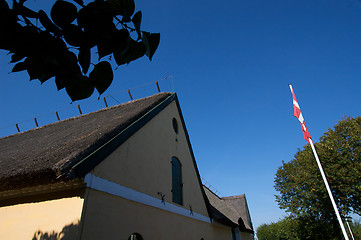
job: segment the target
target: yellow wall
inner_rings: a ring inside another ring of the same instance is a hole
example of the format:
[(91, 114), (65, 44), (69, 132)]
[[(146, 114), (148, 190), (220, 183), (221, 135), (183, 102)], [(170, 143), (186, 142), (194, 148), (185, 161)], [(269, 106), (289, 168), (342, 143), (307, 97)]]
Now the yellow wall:
[(105, 193), (94, 190), (89, 190), (87, 197), (86, 213), (84, 217), (82, 236), (81, 239), (85, 240), (98, 239), (122, 239), (126, 240), (134, 232), (140, 233), (145, 240), (151, 240), (155, 239), (160, 240), (199, 240), (203, 238), (206, 240), (223, 240), (221, 239), (231, 240), (231, 229), (222, 225), (215, 223), (207, 223), (148, 206)]
[(1, 207), (0, 210), (0, 239), (22, 240), (27, 239), (33, 239), (34, 234), (38, 231), (51, 233), (53, 232), (60, 233), (65, 226), (71, 224), (77, 224), (80, 218), (84, 200), (79, 197), (73, 197), (71, 198), (65, 198), (57, 200), (46, 201), (35, 203), (20, 204), (11, 206)]
[(241, 236), (241, 240), (254, 240), (254, 234), (242, 232), (240, 234)]
[[(208, 216), (207, 210), (201, 192), (196, 173), (181, 122), (177, 109), (176, 103), (174, 101), (124, 143), (106, 159), (95, 168), (94, 175), (104, 178), (132, 189), (136, 190), (154, 197), (159, 198), (158, 192), (165, 194), (165, 200), (172, 203), (172, 179), (171, 162), (172, 156), (176, 156), (182, 164), (183, 196), (183, 206), (188, 209), (191, 204), (193, 211), (203, 215)], [(174, 116), (177, 120), (179, 129), (178, 134), (174, 133), (172, 122)]]
[[(172, 202), (172, 167), (171, 162), (172, 156), (176, 156), (180, 161), (182, 165), (183, 195), (183, 207), (188, 210), (192, 206), (193, 211), (207, 217), (208, 214), (196, 173), (191, 155), (175, 101), (169, 105), (96, 167), (91, 173), (96, 176), (159, 199), (158, 191), (165, 194), (165, 201), (177, 205)], [(171, 212), (125, 199), (121, 197), (90, 189), (85, 196), (86, 201), (82, 218), (82, 239), (127, 239), (134, 232), (140, 233), (145, 240), (157, 239), (188, 240), (199, 240), (203, 238), (207, 240), (231, 239), (231, 228), (217, 223), (208, 223)], [(172, 122), (174, 116), (178, 121), (178, 135), (174, 132)]]

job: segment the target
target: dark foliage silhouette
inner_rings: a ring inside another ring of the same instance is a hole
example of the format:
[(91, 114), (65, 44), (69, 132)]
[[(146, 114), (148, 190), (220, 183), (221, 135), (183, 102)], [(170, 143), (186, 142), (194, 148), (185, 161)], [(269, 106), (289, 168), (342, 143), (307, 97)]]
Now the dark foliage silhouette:
[[(65, 88), (70, 98), (74, 101), (90, 97), (96, 89), (100, 95), (110, 86), (113, 80), (113, 71), (111, 62), (114, 60), (117, 65), (127, 64), (145, 55), (151, 60), (158, 46), (160, 39), (160, 34), (141, 31), (142, 11), (135, 12), (135, 0), (98, 0), (90, 1), (86, 4), (81, 0), (73, 0), (74, 4), (68, 1), (58, 0), (52, 6), (50, 16), (43, 10), (35, 11), (25, 6), (26, 0), (14, 0), (12, 9), (5, 0), (0, 0), (0, 28), (1, 32), (0, 49), (8, 50), (11, 55), (11, 61), (14, 65), (12, 72), (27, 71), (30, 80), (37, 79), (42, 83), (54, 77), (58, 91)], [(98, 60), (93, 60), (92, 55), (93, 49), (97, 51)]]

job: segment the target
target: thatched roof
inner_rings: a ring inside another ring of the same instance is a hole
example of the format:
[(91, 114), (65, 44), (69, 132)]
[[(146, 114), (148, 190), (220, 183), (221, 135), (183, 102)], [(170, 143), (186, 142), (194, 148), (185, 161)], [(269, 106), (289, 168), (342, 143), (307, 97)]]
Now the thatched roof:
[(244, 231), (252, 233), (254, 232), (251, 220), (245, 195), (244, 194), (235, 196), (227, 197), (220, 197), (215, 194), (211, 190), (204, 186), (203, 188), (211, 206), (212, 206), (211, 217), (217, 221), (224, 224), (231, 225), (235, 225), (239, 227), (241, 231)]
[(139, 119), (143, 117), (153, 110), (156, 106), (175, 95), (168, 93), (160, 93), (155, 95), (91, 113), (51, 124), (25, 132), (12, 135), (0, 139), (0, 191), (18, 189), (31, 186), (69, 180), (84, 176), (74, 171), (74, 167), (83, 162), (86, 157), (115, 137)]

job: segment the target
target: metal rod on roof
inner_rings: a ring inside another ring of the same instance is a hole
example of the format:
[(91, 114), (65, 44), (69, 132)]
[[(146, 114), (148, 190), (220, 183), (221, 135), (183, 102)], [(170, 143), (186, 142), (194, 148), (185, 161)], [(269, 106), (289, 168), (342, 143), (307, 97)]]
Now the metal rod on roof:
[(106, 108), (108, 108), (108, 103), (107, 105), (106, 97), (103, 97), (103, 98)]
[(132, 101), (133, 99), (133, 98), (131, 94), (129, 89), (128, 88), (128, 93), (131, 99)]
[(160, 92), (160, 88), (158, 82), (159, 81), (156, 81), (156, 85), (157, 85), (158, 92)]
[(18, 131), (19, 133), (20, 131), (18, 124), (16, 124), (16, 127)]
[(38, 127), (39, 127), (38, 123), (36, 118), (34, 118), (34, 120), (37, 128)]
[(81, 105), (77, 105), (78, 107), (79, 113), (82, 114), (82, 112), (80, 106)]
[(56, 115), (59, 122), (60, 120), (60, 118), (57, 111), (56, 110)]

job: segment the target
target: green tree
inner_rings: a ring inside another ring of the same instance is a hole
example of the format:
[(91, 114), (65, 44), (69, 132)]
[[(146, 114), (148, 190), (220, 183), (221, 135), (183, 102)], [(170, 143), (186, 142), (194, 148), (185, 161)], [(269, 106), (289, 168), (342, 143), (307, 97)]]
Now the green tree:
[(291, 239), (295, 240), (299, 239), (296, 233), (296, 228), (295, 230), (296, 225), (292, 223), (291, 219), (287, 218), (285, 218), (275, 223), (267, 224), (263, 224), (257, 228), (257, 236), (258, 240), (284, 240)]
[[(321, 137), (320, 142), (315, 144), (316, 149), (328, 180), (333, 195), (341, 215), (346, 216), (352, 213), (361, 215), (361, 117), (353, 118), (348, 117), (336, 124), (334, 129), (330, 129)], [(275, 188), (280, 194), (276, 195), (276, 199), (281, 209), (284, 209), (293, 216), (305, 216), (309, 219), (333, 225), (334, 234), (340, 236), (340, 231), (335, 214), (324, 184), (313, 155), (310, 145), (306, 145), (303, 150), (299, 150), (292, 161), (283, 164), (277, 171), (275, 179)]]
[[(113, 70), (110, 62), (112, 58), (117, 65), (127, 64), (145, 55), (151, 60), (158, 46), (160, 39), (160, 34), (147, 32), (141, 30), (142, 11), (135, 12), (135, 0), (94, 0), (84, 4), (83, 0), (73, 0), (74, 4), (68, 1), (56, 0), (51, 9), (50, 17), (42, 10), (34, 11), (23, 4), (28, 0), (14, 0), (11, 9), (5, 0), (0, 0), (0, 29), (1, 33), (0, 48), (8, 51), (11, 55), (11, 63), (16, 63), (11, 72), (27, 71), (30, 80), (37, 79), (42, 83), (54, 77), (58, 90), (65, 88), (67, 93), (73, 101), (90, 97), (96, 88), (100, 96), (113, 82)], [(92, 53), (95, 48), (99, 58), (93, 63)]]
[[(280, 220), (278, 222), (269, 224), (263, 224), (257, 228), (257, 236), (258, 240), (334, 240), (343, 239), (335, 236), (333, 226), (332, 224), (319, 220), (314, 220), (311, 216), (303, 215), (295, 217), (290, 216)], [(355, 239), (361, 239), (360, 230), (361, 232), (361, 226), (359, 222), (351, 222), (350, 225)], [(349, 233), (350, 240), (352, 238)], [(345, 229), (348, 229), (347, 225)]]

